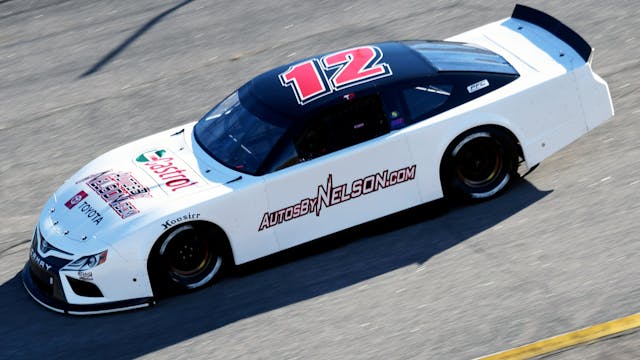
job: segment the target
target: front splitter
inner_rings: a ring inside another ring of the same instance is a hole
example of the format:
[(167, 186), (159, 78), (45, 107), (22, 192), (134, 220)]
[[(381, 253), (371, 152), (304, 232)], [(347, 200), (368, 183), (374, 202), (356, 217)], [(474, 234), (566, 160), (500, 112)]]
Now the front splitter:
[(23, 285), (31, 297), (37, 302), (44, 307), (55, 312), (76, 315), (93, 315), (132, 310), (147, 307), (156, 303), (152, 297), (140, 298), (119, 301), (94, 304), (70, 304), (51, 297), (44, 293), (38, 288), (33, 279), (29, 270), (29, 263), (27, 263), (23, 269), (22, 274)]

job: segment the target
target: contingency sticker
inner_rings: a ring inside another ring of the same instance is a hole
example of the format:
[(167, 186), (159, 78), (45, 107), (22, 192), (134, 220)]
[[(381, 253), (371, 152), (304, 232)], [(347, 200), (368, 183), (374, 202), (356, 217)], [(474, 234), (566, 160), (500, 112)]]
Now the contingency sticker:
[(473, 84), (472, 84), (467, 87), (468, 92), (471, 93), (472, 93), (487, 87), (490, 85), (487, 79), (485, 79)]

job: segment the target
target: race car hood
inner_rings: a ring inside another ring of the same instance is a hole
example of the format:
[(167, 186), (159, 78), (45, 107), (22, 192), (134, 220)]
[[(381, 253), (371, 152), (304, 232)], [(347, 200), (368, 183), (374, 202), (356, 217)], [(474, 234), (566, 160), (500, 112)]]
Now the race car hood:
[(196, 145), (191, 136), (192, 124), (157, 134), (117, 148), (95, 159), (69, 179), (56, 192), (44, 210), (41, 224), (72, 240), (83, 241), (98, 238), (108, 243), (115, 241), (112, 234), (122, 234), (124, 229), (142, 226), (149, 221), (171, 213), (173, 209), (184, 209), (202, 200), (204, 191), (209, 199), (232, 190), (224, 184), (238, 177), (238, 173), (214, 161)]

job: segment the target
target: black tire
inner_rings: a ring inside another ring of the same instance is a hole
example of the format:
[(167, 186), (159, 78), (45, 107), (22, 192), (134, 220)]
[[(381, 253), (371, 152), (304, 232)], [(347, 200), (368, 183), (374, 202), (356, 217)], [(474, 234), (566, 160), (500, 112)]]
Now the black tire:
[(467, 202), (481, 201), (493, 198), (504, 192), (518, 176), (517, 170), (519, 157), (518, 147), (512, 136), (502, 129), (493, 127), (483, 127), (470, 130), (457, 137), (448, 147), (444, 155), (441, 165), (441, 180), (446, 196)]
[(154, 294), (161, 295), (186, 292), (205, 287), (221, 277), (230, 259), (230, 253), (228, 243), (223, 233), (210, 224), (202, 223), (187, 223), (175, 227), (163, 235), (156, 243), (152, 249), (149, 259), (148, 269), (150, 274)]

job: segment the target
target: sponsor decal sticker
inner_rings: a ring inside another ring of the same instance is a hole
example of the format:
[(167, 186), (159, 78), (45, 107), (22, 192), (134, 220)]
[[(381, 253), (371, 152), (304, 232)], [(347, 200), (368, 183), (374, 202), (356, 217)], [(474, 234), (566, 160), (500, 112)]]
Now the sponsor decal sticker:
[(163, 223), (162, 224), (163, 230), (165, 230), (179, 223), (189, 220), (195, 220), (199, 218), (200, 214), (198, 213), (192, 213), (190, 212), (186, 215), (185, 215), (175, 218), (167, 220)]
[[(115, 172), (108, 170), (100, 173), (91, 175), (76, 182), (77, 183), (84, 182), (110, 206), (114, 212), (124, 219), (140, 212), (133, 204), (133, 200), (139, 198), (151, 197), (149, 188), (144, 186), (128, 172)], [(90, 217), (100, 215), (92, 206), (84, 200), (79, 209)], [(101, 216), (99, 221), (93, 220), (97, 225), (101, 220)]]
[(65, 203), (65, 205), (68, 209), (72, 209), (74, 207), (79, 203), (85, 198), (89, 195), (83, 190), (82, 190), (79, 192), (73, 197)]
[(80, 280), (93, 280), (92, 272), (90, 271), (78, 271), (78, 276)]
[(95, 225), (99, 225), (99, 224), (103, 219), (103, 218), (99, 212), (93, 208), (90, 204), (85, 201), (83, 201), (79, 208), (79, 210), (89, 218)]
[(183, 161), (170, 156), (166, 150), (153, 150), (140, 155), (136, 159), (137, 162), (142, 164), (142, 168), (156, 178), (173, 192), (198, 184), (198, 182), (193, 180), (196, 176)]
[(489, 86), (490, 85), (487, 79), (485, 79), (473, 84), (472, 84), (467, 87), (468, 92), (471, 93), (480, 90)]
[(416, 164), (410, 166), (393, 171), (387, 170), (361, 178), (355, 180), (348, 184), (347, 183), (334, 186), (333, 181), (332, 174), (329, 174), (325, 185), (323, 184), (317, 186), (316, 197), (303, 199), (297, 203), (272, 212), (265, 212), (259, 226), (258, 231), (260, 231), (314, 212), (319, 217), (323, 208), (337, 205), (355, 198), (369, 194), (385, 188), (400, 184), (415, 179)]
[(143, 162), (155, 161), (161, 159), (162, 157), (166, 152), (165, 150), (155, 150), (139, 155), (136, 159), (137, 162)]

